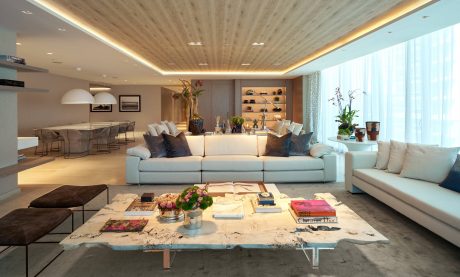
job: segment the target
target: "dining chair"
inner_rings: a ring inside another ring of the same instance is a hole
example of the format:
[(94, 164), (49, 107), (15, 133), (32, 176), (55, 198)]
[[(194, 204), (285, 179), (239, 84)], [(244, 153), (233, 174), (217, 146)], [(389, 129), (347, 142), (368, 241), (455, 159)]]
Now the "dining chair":
[(117, 137), (119, 132), (119, 125), (113, 125), (110, 127), (109, 138), (109, 142), (108, 144), (110, 149), (120, 149), (120, 147), (118, 143)]
[[(64, 139), (60, 134), (60, 133), (53, 130), (41, 129), (34, 129), (34, 134), (39, 140), (39, 145), (38, 144), (35, 148), (34, 155), (46, 156), (51, 152), (60, 152), (64, 147), (63, 143), (64, 144), (65, 144)], [(52, 148), (54, 147), (54, 143), (57, 143), (57, 148)], [(41, 147), (41, 151), (38, 151), (39, 146), (42, 146)]]
[(91, 131), (83, 131), (71, 129), (66, 129), (68, 130), (63, 130), (63, 135), (65, 143), (64, 156), (65, 159), (77, 158), (86, 156), (90, 154), (90, 145)]
[[(135, 128), (136, 122), (134, 121), (130, 121), (128, 124), (127, 129), (125, 135), (125, 141), (128, 142), (135, 142)], [(127, 134), (128, 132), (132, 132), (132, 138), (134, 139), (128, 139)]]
[[(109, 145), (111, 127), (105, 127), (103, 128), (99, 128), (93, 131), (90, 140), (91, 147), (94, 145), (96, 146), (96, 152), (99, 153), (111, 153)], [(95, 142), (93, 145), (92, 142)]]
[[(118, 143), (121, 144), (127, 144), (126, 136), (127, 130), (129, 123), (125, 122), (127, 123), (122, 123), (119, 125), (118, 138)], [(124, 140), (120, 140), (120, 135), (123, 135), (123, 133), (125, 138)]]

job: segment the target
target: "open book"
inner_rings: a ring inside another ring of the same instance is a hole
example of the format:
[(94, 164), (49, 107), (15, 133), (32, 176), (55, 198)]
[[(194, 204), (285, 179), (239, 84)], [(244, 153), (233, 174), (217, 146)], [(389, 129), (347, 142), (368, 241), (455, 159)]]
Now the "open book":
[(225, 195), (226, 193), (237, 194), (242, 194), (253, 193), (264, 192), (266, 191), (265, 187), (262, 182), (224, 182), (222, 183), (207, 183), (208, 193), (212, 195)]

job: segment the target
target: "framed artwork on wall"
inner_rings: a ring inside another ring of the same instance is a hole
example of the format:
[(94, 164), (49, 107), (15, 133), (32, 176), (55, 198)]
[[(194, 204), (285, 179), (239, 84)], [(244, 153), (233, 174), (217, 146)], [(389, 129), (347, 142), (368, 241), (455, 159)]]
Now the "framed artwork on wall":
[(140, 112), (141, 110), (141, 96), (139, 95), (119, 95), (119, 112)]
[(110, 104), (94, 104), (96, 105), (90, 104), (90, 112), (112, 112), (112, 105)]

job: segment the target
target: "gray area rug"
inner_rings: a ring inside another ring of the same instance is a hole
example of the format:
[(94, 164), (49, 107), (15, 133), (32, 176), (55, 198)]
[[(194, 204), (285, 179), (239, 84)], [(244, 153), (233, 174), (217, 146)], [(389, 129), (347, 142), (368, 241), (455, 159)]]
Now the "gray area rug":
[[(347, 242), (339, 243), (337, 250), (320, 252), (320, 269), (314, 271), (301, 251), (275, 250), (255, 250), (237, 249), (222, 251), (190, 251), (178, 252), (172, 265), (172, 270), (162, 271), (162, 253), (123, 252), (113, 251), (107, 248), (82, 248), (65, 252), (39, 276), (460, 276), (460, 249), (373, 198), (365, 194), (352, 195), (344, 190), (342, 182), (332, 184), (283, 184), (277, 185), (281, 192), (293, 197), (310, 197), (317, 192), (331, 192), (341, 201), (349, 207), (390, 240), (390, 244), (357, 245)], [(0, 255), (0, 276), (24, 276), (24, 248), (18, 246)], [(31, 200), (54, 188), (50, 187), (23, 187), (22, 193), (0, 202), (0, 217), (16, 208), (26, 207)], [(30, 249), (30, 257), (31, 270), (33, 275), (61, 249), (56, 245), (33, 245)], [(141, 193), (146, 191), (158, 194), (169, 192), (178, 192), (187, 186), (170, 185), (144, 186), (111, 186), (110, 191), (111, 198), (118, 193)], [(91, 204), (91, 208), (98, 208), (104, 205), (106, 196), (99, 196)], [(70, 230), (70, 220), (59, 230)], [(80, 222), (78, 216), (74, 222)]]

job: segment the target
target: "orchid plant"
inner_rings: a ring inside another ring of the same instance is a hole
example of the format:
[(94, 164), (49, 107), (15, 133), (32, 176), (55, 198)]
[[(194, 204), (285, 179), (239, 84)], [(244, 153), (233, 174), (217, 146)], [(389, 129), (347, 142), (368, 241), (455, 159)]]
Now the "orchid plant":
[(339, 135), (351, 135), (358, 124), (353, 123), (354, 118), (359, 116), (356, 114), (360, 111), (352, 109), (352, 104), (356, 97), (356, 93), (361, 92), (365, 95), (367, 94), (366, 92), (358, 89), (353, 90), (349, 90), (347, 94), (348, 96), (348, 100), (346, 103), (344, 96), (339, 87), (336, 87), (334, 96), (327, 101), (332, 102), (333, 105), (337, 107), (339, 111), (339, 115), (336, 116), (337, 119), (335, 121), (339, 123), (338, 132)]
[(180, 208), (185, 211), (195, 210), (199, 208), (203, 210), (213, 205), (213, 200), (211, 196), (209, 196), (206, 188), (201, 188), (197, 186), (193, 186), (184, 190), (176, 200), (176, 206)]

